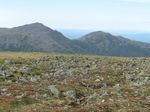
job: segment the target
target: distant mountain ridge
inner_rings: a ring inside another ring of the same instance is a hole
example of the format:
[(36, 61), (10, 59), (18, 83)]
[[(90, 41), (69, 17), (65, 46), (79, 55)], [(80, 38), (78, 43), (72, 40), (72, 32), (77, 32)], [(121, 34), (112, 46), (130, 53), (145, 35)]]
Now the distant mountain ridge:
[(133, 41), (120, 36), (116, 36), (100, 31), (90, 33), (80, 38), (75, 40), (71, 40), (66, 37), (61, 33), (46, 26), (40, 23), (32, 23), (34, 24), (29, 24), (17, 27), (11, 28), (0, 28), (0, 51), (30, 51), (51, 52), (69, 53), (88, 54), (104, 55), (111, 56), (150, 56), (150, 44), (136, 41)]

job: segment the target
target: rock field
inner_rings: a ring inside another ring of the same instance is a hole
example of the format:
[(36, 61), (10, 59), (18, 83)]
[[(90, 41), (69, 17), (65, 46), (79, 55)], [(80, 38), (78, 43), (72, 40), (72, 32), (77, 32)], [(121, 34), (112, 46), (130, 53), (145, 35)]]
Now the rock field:
[(150, 112), (150, 58), (146, 58), (142, 57), (140, 58), (132, 57), (128, 58), (122, 57), (113, 57), (78, 55), (72, 55), (40, 53), (13, 53), (10, 52), (6, 53), (0, 53), (0, 112)]

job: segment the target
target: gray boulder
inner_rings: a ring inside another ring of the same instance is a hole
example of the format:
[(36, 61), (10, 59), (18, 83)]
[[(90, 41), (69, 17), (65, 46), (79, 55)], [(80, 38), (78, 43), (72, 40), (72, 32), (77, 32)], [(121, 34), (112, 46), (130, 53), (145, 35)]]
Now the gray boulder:
[(70, 90), (63, 93), (63, 94), (65, 97), (75, 99), (76, 97), (76, 91), (74, 90)]
[(55, 97), (59, 97), (60, 95), (60, 91), (57, 89), (55, 85), (52, 85), (48, 87), (48, 88), (54, 96)]

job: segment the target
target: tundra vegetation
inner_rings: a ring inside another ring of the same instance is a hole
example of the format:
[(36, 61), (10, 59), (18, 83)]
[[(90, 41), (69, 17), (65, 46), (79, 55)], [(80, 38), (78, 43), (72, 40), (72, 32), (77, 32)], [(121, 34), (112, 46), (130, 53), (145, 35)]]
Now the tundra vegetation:
[(0, 55), (0, 112), (150, 112), (150, 58), (124, 57), (110, 57), (87, 55), (72, 55), (49, 53), (41, 53), (33, 52), (35, 53), (9, 52), (1, 52)]

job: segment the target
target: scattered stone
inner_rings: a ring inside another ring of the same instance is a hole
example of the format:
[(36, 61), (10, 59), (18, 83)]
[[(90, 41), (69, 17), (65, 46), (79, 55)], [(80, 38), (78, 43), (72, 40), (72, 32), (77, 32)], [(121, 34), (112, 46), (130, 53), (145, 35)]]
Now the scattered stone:
[(121, 88), (120, 89), (120, 84), (116, 84), (113, 88), (117, 90), (119, 92)]
[(59, 97), (60, 96), (60, 92), (56, 87), (55, 85), (52, 85), (47, 88), (50, 89), (51, 93), (55, 96), (53, 97)]
[(150, 103), (150, 96), (147, 96), (146, 98), (149, 103)]
[(40, 80), (41, 79), (40, 76), (32, 76), (30, 79), (31, 82), (35, 82)]
[(24, 97), (24, 94), (20, 94), (22, 95), (18, 95), (17, 94), (16, 99), (20, 99)]
[(19, 77), (18, 80), (22, 82), (28, 82), (28, 80), (24, 77)]
[(100, 79), (96, 79), (95, 82), (100, 82)]
[(65, 97), (75, 99), (76, 98), (76, 94), (75, 90), (70, 90), (63, 93), (63, 94)]
[(104, 103), (106, 101), (104, 99), (100, 102)]
[(5, 92), (9, 89), (4, 88), (0, 90), (3, 92)]

